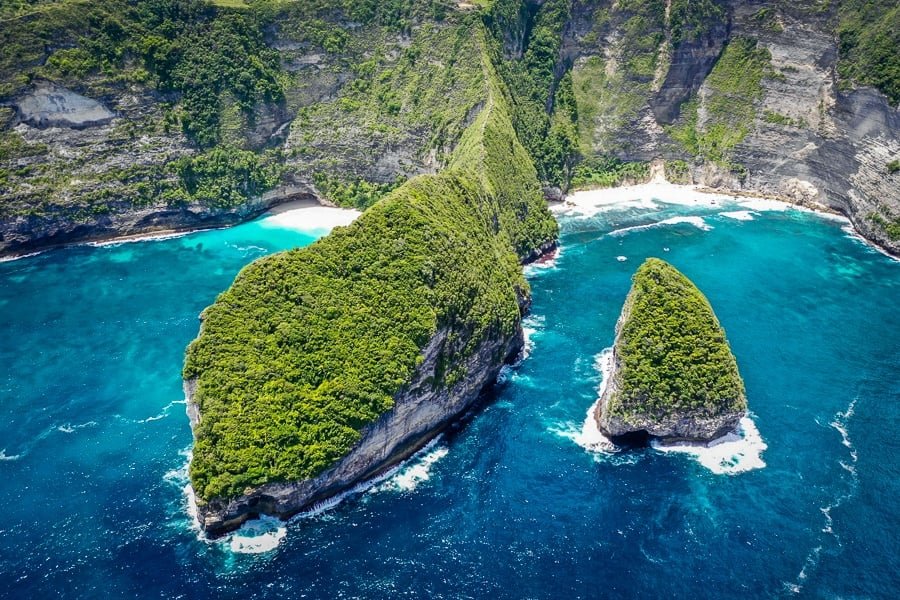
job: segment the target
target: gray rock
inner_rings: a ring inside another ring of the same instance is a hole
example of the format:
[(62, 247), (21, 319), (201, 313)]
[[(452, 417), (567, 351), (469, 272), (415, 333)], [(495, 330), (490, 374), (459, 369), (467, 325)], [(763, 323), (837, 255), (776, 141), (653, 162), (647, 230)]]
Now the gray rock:
[(77, 128), (84, 128), (105, 124), (114, 118), (115, 114), (99, 102), (53, 84), (44, 82), (38, 84), (34, 90), (18, 99), (15, 103), (20, 120), (39, 127), (48, 127), (57, 126)]

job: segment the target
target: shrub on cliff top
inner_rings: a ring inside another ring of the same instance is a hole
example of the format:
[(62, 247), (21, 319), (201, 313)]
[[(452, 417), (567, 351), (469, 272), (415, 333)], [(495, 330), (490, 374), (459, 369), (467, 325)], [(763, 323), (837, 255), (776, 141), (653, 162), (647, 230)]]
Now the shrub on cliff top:
[(724, 409), (747, 409), (743, 383), (724, 333), (707, 299), (691, 281), (671, 265), (659, 259), (649, 258), (634, 274), (632, 287), (623, 310), (624, 319), (617, 337), (615, 349), (619, 363), (615, 390), (606, 408), (613, 414), (626, 415), (635, 413), (665, 415), (683, 411), (704, 414), (714, 414)]

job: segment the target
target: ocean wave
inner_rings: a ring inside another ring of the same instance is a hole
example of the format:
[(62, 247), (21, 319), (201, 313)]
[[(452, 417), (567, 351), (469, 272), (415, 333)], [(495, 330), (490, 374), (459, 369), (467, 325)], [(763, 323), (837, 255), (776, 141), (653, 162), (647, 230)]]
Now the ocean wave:
[(712, 229), (705, 221), (702, 217), (696, 216), (679, 216), (652, 223), (626, 227), (609, 232), (609, 235), (618, 236), (637, 231), (645, 230), (658, 227), (682, 224), (689, 224), (703, 231), (708, 231)]
[(419, 484), (429, 480), (431, 476), (431, 470), (434, 465), (449, 453), (449, 448), (443, 445), (435, 446), (431, 444), (432, 448), (423, 453), (414, 460), (410, 460), (385, 482), (372, 489), (372, 492), (390, 490), (408, 492), (415, 490)]
[(550, 430), (556, 434), (569, 439), (586, 450), (599, 453), (614, 454), (619, 452), (619, 448), (600, 431), (594, 415), (601, 399), (612, 371), (613, 348), (611, 347), (605, 349), (594, 358), (595, 369), (600, 375), (600, 381), (597, 391), (597, 401), (590, 406), (580, 427), (554, 427)]
[(871, 242), (858, 233), (853, 226), (848, 223), (841, 228), (847, 238), (851, 239), (864, 246), (869, 252), (876, 252), (886, 257), (895, 262), (900, 262), (900, 258), (894, 256), (879, 246)]
[(284, 522), (275, 517), (264, 516), (244, 523), (240, 528), (228, 537), (228, 547), (233, 553), (248, 554), (258, 554), (270, 552), (276, 549), (287, 534), (287, 528)]
[(18, 260), (36, 256), (42, 254), (48, 250), (40, 250), (38, 251), (32, 252), (24, 254), (2, 257), (0, 257), (0, 263), (10, 262)]
[(754, 422), (748, 415), (740, 420), (737, 430), (707, 444), (693, 443), (664, 444), (657, 440), (652, 440), (651, 445), (655, 450), (665, 453), (682, 453), (687, 454), (713, 473), (732, 475), (766, 467), (766, 463), (762, 459), (762, 453), (768, 448)]
[(754, 215), (753, 211), (745, 210), (740, 211), (730, 211), (722, 212), (718, 213), (720, 216), (735, 220), (744, 221), (751, 221), (754, 219)]
[(73, 425), (69, 423), (62, 425), (57, 426), (56, 430), (63, 433), (73, 433), (80, 429), (93, 427), (98, 424), (94, 421), (90, 421), (82, 424)]
[(794, 582), (785, 582), (785, 588), (792, 593), (799, 593), (811, 573), (817, 568), (824, 545), (824, 540), (830, 537), (838, 548), (842, 548), (842, 541), (834, 526), (834, 519), (832, 512), (854, 497), (859, 487), (859, 479), (855, 466), (858, 460), (858, 454), (849, 432), (849, 423), (855, 413), (855, 409), (858, 399), (854, 398), (844, 411), (837, 412), (828, 426), (838, 432), (841, 437), (841, 444), (848, 450), (849, 460), (839, 459), (838, 463), (842, 470), (848, 474), (849, 480), (846, 490), (836, 496), (827, 504), (818, 508), (824, 518), (823, 525), (821, 529), (822, 536), (819, 543), (811, 549), (797, 578)]
[(524, 266), (523, 271), (526, 277), (537, 275), (539, 273), (557, 268), (557, 262), (562, 254), (562, 250), (561, 246), (557, 246), (553, 251)]
[(210, 228), (172, 232), (152, 233), (130, 237), (113, 239), (100, 241), (84, 242), (83, 245), (100, 248), (105, 247), (114, 247), (126, 244), (142, 242), (161, 241), (176, 239), (200, 232), (210, 231)]
[(360, 483), (342, 493), (315, 504), (311, 508), (284, 521), (276, 517), (265, 516), (245, 522), (236, 531), (216, 539), (208, 538), (199, 525), (196, 497), (189, 481), (189, 465), (192, 454), (190, 447), (180, 452), (185, 459), (183, 464), (165, 473), (163, 479), (173, 485), (180, 487), (183, 495), (178, 523), (194, 532), (198, 541), (211, 545), (216, 545), (237, 554), (263, 554), (275, 550), (286, 537), (288, 526), (296, 521), (315, 518), (336, 507), (348, 498), (367, 492), (372, 493), (383, 491), (413, 491), (421, 483), (430, 479), (432, 466), (449, 453), (447, 446), (439, 445), (443, 436), (439, 435), (412, 456), (378, 476)]
[(532, 353), (536, 339), (543, 330), (545, 321), (545, 317), (541, 315), (531, 314), (522, 321), (522, 325), (524, 340), (524, 345), (519, 362), (526, 359)]
[(21, 459), (24, 455), (23, 453), (11, 455), (6, 455), (6, 448), (0, 450), (0, 461), (15, 461)]
[(161, 409), (161, 411), (156, 415), (134, 421), (137, 423), (146, 423), (160, 420), (165, 418), (169, 416), (171, 409), (176, 405), (182, 405), (186, 404), (186, 401), (182, 399), (183, 400), (176, 400), (169, 403)]

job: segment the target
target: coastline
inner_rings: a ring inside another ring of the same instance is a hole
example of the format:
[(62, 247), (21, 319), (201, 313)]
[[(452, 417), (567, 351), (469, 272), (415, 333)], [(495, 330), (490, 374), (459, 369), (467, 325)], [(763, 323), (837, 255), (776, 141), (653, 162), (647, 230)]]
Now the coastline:
[[(690, 207), (727, 208), (737, 206), (744, 212), (796, 210), (815, 214), (823, 218), (842, 223), (848, 236), (892, 260), (900, 262), (900, 255), (864, 236), (849, 217), (838, 210), (817, 202), (798, 202), (786, 197), (745, 190), (737, 190), (722, 188), (713, 188), (696, 184), (675, 184), (658, 178), (645, 183), (606, 188), (577, 189), (571, 192), (563, 200), (549, 203), (552, 214), (589, 217), (612, 208), (654, 208), (654, 199), (667, 204), (675, 204)], [(742, 218), (733, 213), (732, 218)]]
[[(837, 210), (817, 202), (800, 203), (786, 197), (752, 191), (710, 187), (697, 184), (674, 184), (657, 177), (645, 183), (604, 188), (589, 188), (573, 190), (562, 200), (548, 200), (549, 209), (555, 215), (577, 213), (588, 217), (614, 206), (652, 207), (652, 201), (656, 198), (668, 203), (697, 207), (702, 206), (715, 207), (721, 203), (737, 203), (747, 210), (784, 210), (789, 208), (815, 213), (823, 217), (841, 221), (846, 227), (848, 235), (892, 260), (900, 261), (900, 256), (861, 234), (850, 218)], [(336, 226), (347, 226), (361, 213), (354, 209), (340, 208), (326, 201), (306, 197), (289, 199), (248, 214), (246, 218), (203, 226), (169, 227), (122, 235), (110, 234), (74, 241), (41, 246), (21, 252), (0, 253), (0, 263), (18, 260), (56, 249), (84, 245), (104, 247), (124, 243), (170, 239), (204, 231), (229, 228), (263, 217), (274, 226), (308, 231), (329, 230)], [(549, 246), (526, 262), (534, 261), (554, 249)]]
[(323, 204), (313, 199), (298, 199), (275, 205), (246, 219), (237, 222), (205, 227), (195, 227), (151, 229), (144, 232), (121, 235), (106, 235), (84, 240), (49, 245), (32, 251), (0, 255), (0, 263), (13, 261), (38, 255), (53, 250), (81, 246), (106, 247), (129, 243), (167, 240), (203, 232), (230, 228), (261, 219), (264, 225), (269, 227), (293, 229), (303, 231), (328, 231), (337, 226), (347, 226), (361, 214), (359, 210), (342, 208), (327, 204)]

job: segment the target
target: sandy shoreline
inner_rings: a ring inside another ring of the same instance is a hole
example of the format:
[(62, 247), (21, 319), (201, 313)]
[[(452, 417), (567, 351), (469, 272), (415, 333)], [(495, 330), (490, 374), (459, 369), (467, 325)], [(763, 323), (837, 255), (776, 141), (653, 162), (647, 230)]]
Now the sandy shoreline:
[[(356, 210), (325, 206), (313, 200), (298, 200), (285, 203), (269, 209), (258, 218), (263, 226), (275, 228), (286, 228), (301, 231), (318, 232), (330, 230), (337, 226), (346, 226), (353, 222), (362, 212)], [(177, 229), (170, 228), (141, 233), (123, 235), (52, 246), (31, 252), (0, 257), (0, 263), (17, 260), (38, 255), (54, 249), (76, 246), (106, 247), (130, 243), (167, 240), (202, 232), (234, 227), (253, 220), (219, 227), (212, 227)]]
[(580, 190), (571, 194), (562, 202), (551, 206), (551, 210), (555, 213), (590, 216), (611, 208), (655, 208), (654, 201), (691, 207), (706, 207), (710, 208), (738, 206), (745, 211), (764, 211), (793, 209), (817, 213), (836, 220), (849, 223), (849, 219), (824, 205), (807, 206), (789, 202), (769, 196), (724, 190), (718, 190), (696, 185), (673, 184), (665, 181), (654, 181), (647, 183), (622, 187)]
[(293, 229), (303, 231), (315, 231), (330, 230), (338, 226), (347, 226), (362, 214), (359, 210), (325, 206), (311, 200), (299, 200), (280, 205), (272, 209), (265, 214), (260, 222), (263, 226)]
[(846, 234), (871, 249), (899, 263), (900, 258), (859, 233), (849, 218), (829, 207), (816, 203), (811, 205), (795, 203), (771, 196), (732, 190), (720, 190), (697, 185), (674, 184), (660, 180), (642, 184), (609, 188), (603, 188), (574, 191), (564, 201), (550, 204), (550, 210), (555, 215), (563, 215), (589, 217), (608, 210), (625, 208), (652, 209), (657, 207), (656, 202), (690, 207), (723, 208), (722, 216), (738, 220), (751, 220), (753, 212), (796, 210), (815, 214), (819, 217), (841, 223)]

